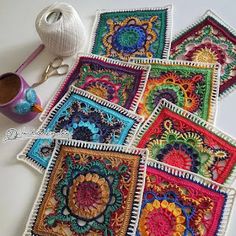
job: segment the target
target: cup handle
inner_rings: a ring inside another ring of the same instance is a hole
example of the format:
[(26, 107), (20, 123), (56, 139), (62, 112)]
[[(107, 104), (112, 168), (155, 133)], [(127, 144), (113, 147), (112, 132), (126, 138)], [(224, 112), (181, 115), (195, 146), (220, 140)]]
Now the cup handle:
[(45, 47), (43, 44), (40, 44), (33, 52), (20, 66), (15, 72), (15, 73), (20, 74), (26, 66), (28, 66), (41, 52)]

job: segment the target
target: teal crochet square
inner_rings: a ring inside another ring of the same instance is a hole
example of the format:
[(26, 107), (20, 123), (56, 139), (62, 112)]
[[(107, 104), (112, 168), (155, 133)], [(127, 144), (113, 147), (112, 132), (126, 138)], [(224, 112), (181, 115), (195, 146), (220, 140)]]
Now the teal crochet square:
[(130, 10), (108, 11), (98, 11), (94, 25), (94, 29), (91, 40), (90, 51), (95, 54), (102, 55), (108, 57), (127, 61), (129, 57), (167, 58), (168, 56), (170, 45), (171, 23), (171, 6), (160, 8)]
[[(44, 132), (48, 132), (52, 131), (58, 133), (62, 130), (70, 132), (72, 139), (97, 143), (118, 144), (122, 145), (129, 144), (139, 126), (142, 121), (141, 117), (117, 105), (97, 97), (83, 90), (72, 87), (67, 93), (50, 113), (38, 130)], [(50, 138), (40, 138), (35, 140), (31, 140), (26, 146), (21, 154), (18, 155), (18, 158), (27, 162), (41, 172), (46, 168), (54, 150), (55, 140), (49, 137)]]

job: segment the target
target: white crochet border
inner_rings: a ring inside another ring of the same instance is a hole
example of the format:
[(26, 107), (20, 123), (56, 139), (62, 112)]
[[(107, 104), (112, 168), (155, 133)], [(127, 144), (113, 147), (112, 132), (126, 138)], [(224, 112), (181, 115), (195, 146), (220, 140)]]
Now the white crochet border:
[(93, 26), (88, 48), (88, 53), (92, 53), (96, 36), (97, 29), (100, 21), (100, 18), (101, 14), (105, 13), (109, 13), (114, 12), (114, 13), (125, 12), (146, 11), (150, 11), (157, 10), (155, 11), (162, 10), (167, 10), (166, 32), (165, 37), (165, 43), (162, 55), (162, 59), (166, 59), (169, 58), (171, 43), (172, 36), (173, 14), (173, 6), (174, 5), (170, 4), (162, 7), (154, 7), (140, 8), (124, 9), (104, 10), (97, 10), (96, 15)]
[[(140, 140), (152, 124), (157, 118), (163, 109), (166, 108), (173, 112), (186, 118), (192, 122), (200, 126), (219, 137), (233, 146), (236, 147), (236, 140), (231, 137), (213, 126), (213, 125), (209, 123), (195, 115), (177, 106), (170, 102), (165, 99), (162, 99), (151, 115), (144, 123), (135, 136), (135, 138), (132, 144), (130, 145), (135, 146), (137, 146)], [(235, 165), (232, 170), (230, 174), (226, 180), (224, 184), (228, 185), (232, 184), (236, 177), (236, 165)]]
[(225, 186), (210, 180), (192, 172), (177, 168), (158, 161), (152, 159), (148, 159), (147, 168), (152, 167), (156, 169), (164, 171), (174, 176), (183, 178), (189, 180), (191, 180), (213, 190), (222, 192), (227, 195), (226, 200), (223, 211), (222, 216), (220, 220), (220, 225), (218, 226), (218, 230), (216, 234), (216, 236), (224, 236), (228, 226), (230, 216), (232, 212), (233, 202), (234, 204), (236, 193), (235, 189), (228, 187)]
[(217, 109), (219, 92), (220, 74), (220, 64), (218, 63), (214, 64), (210, 63), (194, 62), (190, 61), (174, 60), (163, 60), (155, 58), (148, 59), (144, 58), (130, 58), (130, 61), (133, 62), (142, 64), (146, 64), (153, 65), (151, 64), (170, 65), (180, 65), (184, 66), (201, 67), (208, 68), (212, 70), (213, 70), (213, 76), (211, 85), (212, 85), (211, 97), (209, 106), (209, 110), (208, 117), (207, 121), (211, 123), (215, 124), (216, 120)]
[[(70, 87), (68, 91), (52, 110), (50, 112), (46, 119), (45, 119), (41, 125), (37, 130), (38, 131), (43, 131), (58, 111), (72, 94), (74, 93), (90, 99), (95, 102), (106, 107), (113, 109), (130, 118), (134, 120), (135, 122), (133, 126), (130, 130), (129, 133), (126, 138), (124, 144), (128, 146), (132, 141), (141, 124), (143, 121), (143, 117), (139, 116), (139, 115), (128, 110), (116, 104), (110, 102), (94, 95), (84, 90), (77, 88), (72, 85)], [(40, 173), (42, 174), (45, 170), (45, 168), (27, 155), (29, 151), (32, 147), (35, 141), (35, 139), (30, 139), (25, 146), (21, 152), (17, 155), (17, 159), (26, 163), (36, 170)]]
[[(176, 34), (173, 38), (172, 42), (176, 41), (179, 38), (184, 34), (189, 31), (196, 26), (203, 22), (206, 18), (210, 16), (211, 17), (225, 28), (229, 30), (229, 32), (235, 36), (236, 38), (236, 30), (228, 24), (219, 16), (214, 12), (211, 10), (207, 10), (206, 12), (193, 23), (183, 30)], [(235, 91), (236, 87), (236, 82), (235, 84), (231, 86), (221, 94), (219, 94), (219, 99), (222, 99), (234, 91)]]
[(146, 65), (139, 65), (134, 63), (128, 62), (123, 62), (118, 60), (107, 58), (103, 56), (100, 56), (92, 54), (78, 54), (78, 56), (72, 68), (66, 77), (60, 84), (56, 92), (51, 98), (39, 118), (39, 119), (42, 123), (43, 121), (47, 116), (51, 110), (55, 105), (56, 102), (58, 98), (61, 94), (63, 90), (64, 87), (69, 83), (71, 75), (72, 75), (80, 62), (80, 57), (85, 57), (89, 59), (96, 59), (104, 62), (105, 63), (119, 67), (120, 66), (132, 69), (141, 70), (143, 70), (142, 76), (140, 81), (140, 85), (131, 106), (129, 110), (133, 111), (135, 112), (142, 96), (144, 91), (149, 74), (150, 70), (150, 66)]
[(140, 155), (140, 163), (138, 171), (138, 177), (136, 189), (134, 195), (133, 205), (129, 225), (127, 229), (126, 235), (133, 236), (135, 235), (139, 217), (142, 201), (143, 193), (145, 182), (148, 151), (147, 149), (132, 148), (130, 147), (119, 145), (104, 144), (84, 142), (75, 140), (57, 140), (53, 155), (45, 172), (41, 186), (38, 193), (34, 204), (29, 217), (25, 230), (23, 234), (25, 236), (36, 236), (32, 231), (36, 218), (44, 197), (47, 190), (51, 175), (58, 157), (59, 151), (60, 153), (61, 146), (68, 146), (89, 149), (89, 150), (106, 151), (110, 151), (119, 152), (127, 154)]

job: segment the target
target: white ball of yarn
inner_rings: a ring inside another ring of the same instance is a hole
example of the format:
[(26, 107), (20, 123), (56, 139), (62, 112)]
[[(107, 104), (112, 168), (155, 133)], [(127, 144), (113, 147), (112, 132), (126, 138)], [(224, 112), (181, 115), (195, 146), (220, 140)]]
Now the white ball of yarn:
[(80, 50), (82, 50), (85, 45), (86, 40), (86, 36), (84, 26), (76, 10), (70, 5), (66, 3), (55, 3), (44, 9), (40, 12), (36, 19), (35, 25), (38, 33), (42, 41), (46, 47), (54, 54), (60, 56), (69, 56), (73, 55)]

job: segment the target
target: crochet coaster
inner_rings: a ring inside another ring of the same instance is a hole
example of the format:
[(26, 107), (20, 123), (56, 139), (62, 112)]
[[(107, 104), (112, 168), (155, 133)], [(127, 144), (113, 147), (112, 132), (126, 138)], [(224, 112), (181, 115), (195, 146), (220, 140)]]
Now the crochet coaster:
[(142, 200), (142, 195), (144, 184), (146, 168), (146, 161), (147, 155), (146, 150), (114, 145), (107, 145), (81, 142), (71, 141), (65, 141), (56, 145), (54, 155), (44, 176), (44, 178), (32, 211), (25, 231), (25, 235), (55, 235), (59, 236), (74, 235), (115, 235), (119, 236), (134, 235), (136, 230), (138, 218)]
[(195, 236), (199, 235), (204, 236), (224, 236), (226, 231), (229, 218), (234, 199), (235, 199), (235, 190), (216, 183), (193, 173), (169, 166), (153, 160), (149, 160), (147, 170), (146, 179), (141, 210), (137, 232), (137, 236), (145, 235), (176, 236), (188, 235)]
[(191, 171), (217, 182), (230, 184), (234, 181), (236, 173), (236, 141), (217, 129), (212, 125), (208, 123), (196, 116), (188, 112), (165, 100), (162, 100), (149, 118), (143, 125), (135, 137), (134, 146), (141, 148), (149, 148), (149, 157), (183, 169)]
[[(135, 134), (143, 120), (140, 116), (127, 110), (124, 108), (109, 102), (87, 92), (72, 86), (65, 95), (50, 113), (39, 128), (37, 132), (53, 131), (59, 133), (62, 129), (70, 132), (73, 139), (99, 143), (106, 143), (126, 145), (130, 144)], [(18, 155), (18, 159), (27, 163), (37, 170), (42, 173), (47, 166), (55, 145), (53, 138), (44, 139), (31, 139), (26, 145), (22, 152)]]
[(170, 59), (197, 61), (215, 63), (217, 62), (221, 64), (221, 76), (220, 90), (219, 92), (221, 98), (234, 90), (236, 86), (236, 77), (234, 72), (236, 65), (236, 31), (229, 26), (219, 17), (212, 12), (208, 10), (200, 19), (176, 36), (172, 42)]
[(71, 71), (66, 78), (61, 84), (55, 95), (52, 98), (40, 117), (41, 121), (45, 119), (49, 112), (64, 95), (67, 91), (70, 85), (73, 83), (78, 87), (109, 101), (115, 103), (132, 111), (136, 111), (138, 103), (143, 92), (149, 72), (151, 66), (143, 65), (138, 65), (133, 63), (123, 62), (95, 55), (80, 55), (73, 67)]
[(201, 63), (197, 62), (177, 61), (153, 59), (130, 58), (132, 62), (151, 65), (151, 69), (144, 93), (140, 102), (137, 113), (147, 118), (149, 117), (162, 98), (164, 98), (173, 103), (197, 115), (203, 119), (213, 123), (215, 117), (219, 86), (219, 67), (217, 64)]
[(129, 57), (145, 57), (168, 58), (169, 54), (172, 25), (172, 5), (158, 8), (152, 8), (121, 10), (98, 10), (94, 24), (90, 43), (89, 52), (104, 56), (127, 61)]

